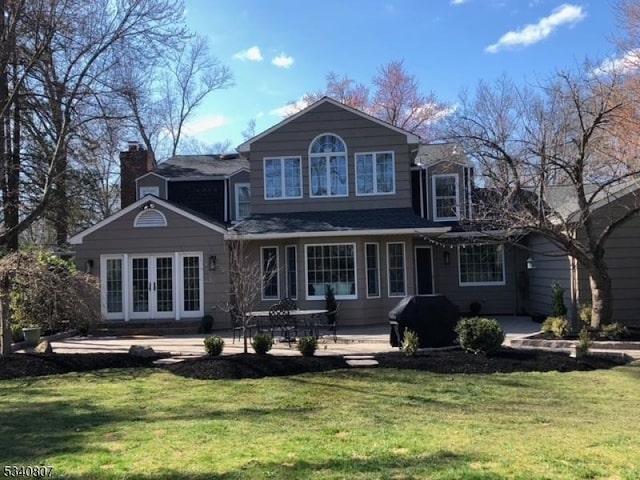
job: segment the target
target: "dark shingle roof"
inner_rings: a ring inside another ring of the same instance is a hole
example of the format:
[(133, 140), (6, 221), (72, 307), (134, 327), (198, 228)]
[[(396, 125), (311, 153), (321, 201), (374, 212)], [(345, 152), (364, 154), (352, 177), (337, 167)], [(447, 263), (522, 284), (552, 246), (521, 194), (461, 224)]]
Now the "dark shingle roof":
[(432, 144), (421, 144), (418, 149), (414, 163), (421, 166), (433, 165), (442, 161), (453, 162), (470, 167), (471, 163), (466, 155), (462, 146), (456, 143), (434, 143)]
[(336, 232), (347, 233), (351, 231), (378, 230), (382, 233), (386, 230), (407, 230), (444, 229), (445, 227), (441, 224), (430, 221), (415, 215), (411, 208), (395, 208), (391, 209), (353, 210), (342, 211), (304, 212), (273, 214), (261, 214), (251, 215), (231, 229), (241, 235), (284, 234), (326, 232)]
[(161, 163), (151, 171), (163, 177), (175, 179), (180, 178), (194, 178), (212, 176), (229, 176), (243, 169), (249, 169), (249, 161), (242, 157), (235, 156), (215, 155), (178, 155), (172, 157)]

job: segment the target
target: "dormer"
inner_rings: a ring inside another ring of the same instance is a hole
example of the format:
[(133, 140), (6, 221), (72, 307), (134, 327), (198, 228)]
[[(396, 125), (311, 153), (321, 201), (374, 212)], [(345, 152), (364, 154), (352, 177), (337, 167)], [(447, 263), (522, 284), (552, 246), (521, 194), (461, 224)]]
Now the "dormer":
[(412, 169), (412, 201), (415, 212), (422, 217), (438, 222), (458, 222), (464, 219), (469, 219), (472, 215), (473, 167), (460, 145), (453, 143), (420, 145), (416, 153)]

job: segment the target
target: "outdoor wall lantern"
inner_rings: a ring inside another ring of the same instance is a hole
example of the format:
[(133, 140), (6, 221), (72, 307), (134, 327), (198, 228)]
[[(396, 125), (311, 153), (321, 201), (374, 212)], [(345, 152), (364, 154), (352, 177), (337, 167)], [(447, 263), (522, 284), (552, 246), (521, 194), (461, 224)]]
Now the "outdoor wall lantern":
[(450, 252), (448, 251), (444, 251), (443, 257), (445, 265), (449, 265), (450, 263)]
[(140, 207), (140, 210), (155, 209), (156, 205), (153, 202), (149, 201), (145, 203)]
[(92, 273), (94, 262), (92, 259), (89, 259), (85, 261), (85, 273)]
[(535, 269), (536, 267), (535, 263), (532, 257), (528, 257), (526, 261), (527, 269), (530, 270)]
[(209, 262), (208, 266), (209, 270), (213, 271), (216, 270), (216, 262), (217, 260), (215, 255), (211, 255), (209, 258)]

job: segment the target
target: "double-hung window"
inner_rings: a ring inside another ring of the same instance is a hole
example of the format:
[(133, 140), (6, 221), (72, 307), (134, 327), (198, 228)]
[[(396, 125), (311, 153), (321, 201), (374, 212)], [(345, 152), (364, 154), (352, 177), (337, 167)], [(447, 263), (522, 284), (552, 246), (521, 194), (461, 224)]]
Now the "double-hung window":
[(309, 171), (310, 193), (310, 197), (323, 197), (348, 196), (347, 155), (347, 150), (344, 141), (335, 135), (329, 134), (324, 134), (316, 138), (311, 144), (309, 151)]
[(452, 174), (441, 174), (433, 176), (434, 220), (438, 221), (459, 220), (458, 179), (458, 175)]
[(365, 243), (365, 250), (366, 272), (367, 294), (367, 298), (375, 298), (380, 297), (380, 289), (379, 285), (380, 281), (379, 266), (379, 251), (377, 243)]
[(250, 214), (250, 184), (246, 183), (236, 184), (235, 187), (236, 216), (236, 220), (240, 220), (246, 217)]
[(261, 247), (262, 267), (261, 274), (262, 272), (263, 286), (262, 299), (265, 300), (279, 299), (279, 267), (278, 248), (274, 246), (274, 247)]
[(281, 199), (302, 198), (302, 182), (301, 157), (283, 157), (281, 158), (264, 158), (264, 193), (265, 199)]
[(458, 248), (460, 285), (465, 286), (488, 285), (505, 285), (504, 257), (504, 246), (495, 244), (484, 244), (482, 245), (467, 245), (465, 248)]
[(406, 280), (405, 257), (405, 246), (403, 242), (396, 243), (387, 243), (388, 291), (390, 297), (406, 296)]
[(331, 286), (337, 299), (357, 299), (355, 243), (342, 244), (306, 245), (307, 299), (324, 299), (327, 286)]
[(374, 153), (359, 153), (355, 154), (356, 173), (356, 195), (372, 195), (393, 194), (395, 191), (395, 176), (394, 157), (393, 152), (378, 152)]

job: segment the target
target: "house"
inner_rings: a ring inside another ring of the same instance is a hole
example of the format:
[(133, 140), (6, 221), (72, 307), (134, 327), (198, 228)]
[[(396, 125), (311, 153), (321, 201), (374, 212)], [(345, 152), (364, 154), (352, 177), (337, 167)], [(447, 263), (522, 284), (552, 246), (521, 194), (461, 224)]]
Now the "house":
[[(465, 312), (471, 302), (481, 303), (483, 313), (514, 314), (525, 308), (519, 285), (525, 273), (526, 253), (505, 243), (497, 243), (461, 227), (463, 220), (472, 217), (473, 169), (460, 148), (453, 144), (421, 145), (419, 137), (326, 97), (237, 147), (240, 155), (174, 157), (137, 175), (132, 197), (123, 199), (123, 210), (71, 238), (79, 267), (91, 268), (101, 279), (103, 313), (107, 319), (118, 321), (197, 318), (213, 311), (218, 326), (230, 325), (227, 315), (218, 308), (229, 300), (229, 261), (225, 241), (242, 237), (261, 264), (274, 270), (255, 308), (265, 309), (284, 297), (293, 297), (301, 308), (323, 308), (325, 285), (331, 285), (341, 306), (340, 323), (358, 325), (387, 321), (387, 313), (405, 295), (444, 293)], [(145, 151), (134, 145), (120, 157), (128, 170), (137, 170), (130, 163), (149, 166)]]
[[(590, 277), (584, 266), (568, 256), (566, 251), (546, 238), (538, 234), (528, 234), (527, 243), (530, 251), (528, 277), (528, 311), (532, 314), (544, 317), (550, 315), (552, 310), (550, 287), (553, 282), (558, 282), (565, 289), (565, 302), (570, 317), (578, 313), (581, 306), (591, 303)], [(613, 308), (613, 320), (630, 326), (640, 327), (640, 253), (637, 247), (640, 236), (640, 216), (636, 213), (612, 233), (605, 246), (605, 258), (614, 293)], [(595, 224), (601, 228), (631, 212), (636, 212), (640, 206), (640, 198), (637, 180), (633, 178), (597, 194), (595, 185), (586, 186), (587, 195), (595, 194), (592, 206)], [(547, 201), (556, 214), (570, 222), (579, 210), (575, 194), (571, 186), (556, 186), (550, 188)], [(579, 228), (577, 234), (579, 238), (584, 237), (584, 231)]]

